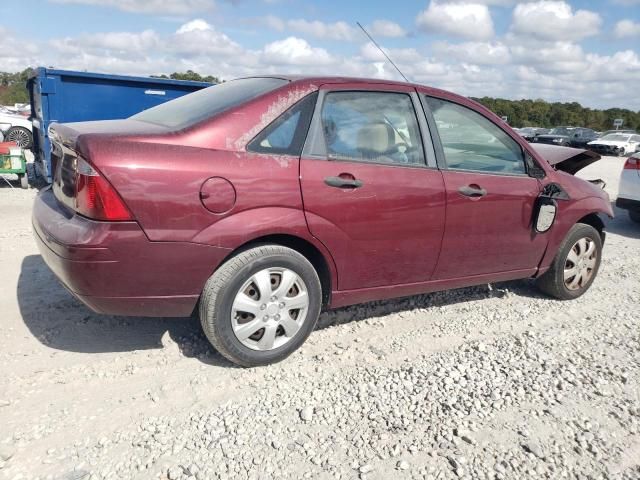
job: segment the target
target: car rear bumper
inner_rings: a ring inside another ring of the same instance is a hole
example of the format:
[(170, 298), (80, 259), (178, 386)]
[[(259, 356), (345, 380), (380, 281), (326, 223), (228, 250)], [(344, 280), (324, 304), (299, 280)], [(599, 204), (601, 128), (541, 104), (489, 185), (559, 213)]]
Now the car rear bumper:
[(137, 222), (103, 222), (91, 220), (69, 211), (56, 200), (49, 187), (41, 192), (34, 203), (33, 220), (34, 235), (44, 261), (69, 291), (96, 312), (117, 315), (156, 316), (186, 316), (192, 313), (206, 280), (225, 257), (231, 252), (227, 249), (186, 242), (150, 242)]

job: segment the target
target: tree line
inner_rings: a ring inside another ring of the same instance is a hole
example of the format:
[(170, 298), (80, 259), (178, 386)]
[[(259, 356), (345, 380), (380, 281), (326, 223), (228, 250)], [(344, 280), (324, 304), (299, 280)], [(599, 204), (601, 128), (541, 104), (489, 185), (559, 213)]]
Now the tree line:
[[(557, 102), (547, 102), (541, 99), (533, 100), (512, 100), (497, 98), (483, 97), (474, 99), (495, 113), (499, 116), (507, 116), (509, 124), (514, 127), (524, 127), (528, 126), (547, 127), (562, 126), (566, 125), (587, 127), (600, 131), (612, 129), (614, 119), (622, 118), (624, 122), (623, 128), (633, 128), (640, 131), (640, 111), (636, 112), (627, 109), (613, 108), (604, 110), (587, 108), (576, 102), (565, 103)], [(26, 87), (26, 83), (33, 70), (29, 68), (20, 72), (14, 73), (0, 72), (0, 105), (12, 105), (16, 103), (29, 103), (29, 97)], [(216, 76), (210, 75), (202, 75), (191, 70), (184, 72), (176, 72), (169, 74), (154, 75), (153, 78), (168, 78), (178, 80), (187, 80), (219, 83), (223, 80)]]
[(472, 98), (500, 116), (507, 116), (509, 124), (513, 127), (524, 127), (531, 126), (548, 128), (558, 126), (577, 126), (591, 128), (597, 131), (609, 130), (614, 128), (613, 123), (614, 119), (624, 119), (623, 128), (628, 128), (640, 130), (640, 111), (636, 112), (628, 109), (612, 108), (604, 110), (587, 108), (576, 102), (565, 103), (557, 102), (550, 103), (540, 99), (536, 100), (511, 100), (487, 97)]

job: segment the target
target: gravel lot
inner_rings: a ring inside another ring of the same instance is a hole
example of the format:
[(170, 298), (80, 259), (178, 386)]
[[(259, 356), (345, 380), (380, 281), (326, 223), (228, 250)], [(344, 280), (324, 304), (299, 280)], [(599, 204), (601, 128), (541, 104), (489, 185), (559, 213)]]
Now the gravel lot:
[[(14, 190), (0, 187), (0, 309), (3, 329), (0, 338), (0, 479), (105, 479), (326, 478), (398, 479), (492, 478), (640, 478), (640, 226), (632, 224), (623, 211), (609, 224), (601, 273), (590, 291), (578, 301), (561, 302), (544, 298), (526, 281), (472, 288), (357, 306), (322, 315), (320, 326), (301, 350), (279, 365), (248, 370), (235, 368), (210, 348), (194, 319), (146, 319), (98, 316), (89, 311), (64, 290), (42, 262), (31, 236), (30, 210), (35, 191)], [(606, 158), (583, 171), (581, 177), (606, 179), (613, 200), (624, 159)]]

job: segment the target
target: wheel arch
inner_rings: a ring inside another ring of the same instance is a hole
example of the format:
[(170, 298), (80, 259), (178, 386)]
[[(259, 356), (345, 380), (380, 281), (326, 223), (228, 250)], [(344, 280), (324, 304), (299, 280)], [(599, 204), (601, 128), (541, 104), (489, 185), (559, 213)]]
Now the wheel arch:
[(335, 273), (330, 262), (319, 248), (309, 241), (296, 235), (279, 233), (260, 236), (250, 240), (239, 246), (229, 253), (220, 264), (221, 266), (230, 259), (242, 252), (255, 247), (259, 245), (272, 244), (280, 245), (296, 251), (305, 257), (312, 265), (318, 274), (320, 280), (322, 291), (322, 307), (323, 309), (330, 305), (332, 288), (337, 282), (334, 277)]
[(586, 215), (579, 219), (576, 223), (580, 223), (589, 225), (596, 229), (600, 235), (602, 243), (604, 244), (606, 235), (605, 230), (605, 225), (603, 221), (600, 217), (597, 212), (593, 212)]

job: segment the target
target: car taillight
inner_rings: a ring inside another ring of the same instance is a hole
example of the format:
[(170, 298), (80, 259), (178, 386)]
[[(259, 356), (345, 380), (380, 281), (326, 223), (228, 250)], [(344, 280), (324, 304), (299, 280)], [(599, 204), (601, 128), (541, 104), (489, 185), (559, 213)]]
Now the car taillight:
[(639, 170), (640, 170), (640, 158), (637, 158), (633, 156), (628, 158), (624, 165), (624, 169)]
[(111, 184), (95, 169), (86, 161), (78, 156), (76, 168), (75, 210), (80, 214), (92, 219), (108, 221), (112, 221), (133, 220), (132, 216), (125, 204)]

